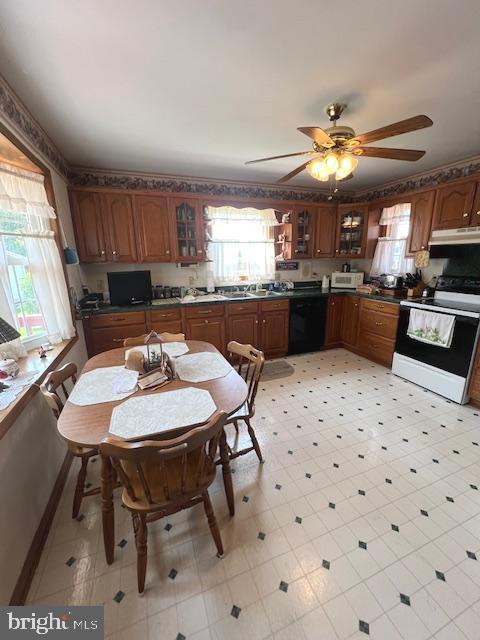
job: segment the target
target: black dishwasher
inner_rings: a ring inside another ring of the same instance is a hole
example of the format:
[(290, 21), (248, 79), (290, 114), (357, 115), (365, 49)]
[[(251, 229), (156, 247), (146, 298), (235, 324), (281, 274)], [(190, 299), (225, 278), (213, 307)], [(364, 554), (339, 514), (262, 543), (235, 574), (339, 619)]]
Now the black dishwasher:
[(324, 344), (326, 319), (327, 305), (327, 296), (316, 298), (301, 298), (290, 301), (289, 332), (289, 341), (288, 354), (296, 354), (319, 350)]

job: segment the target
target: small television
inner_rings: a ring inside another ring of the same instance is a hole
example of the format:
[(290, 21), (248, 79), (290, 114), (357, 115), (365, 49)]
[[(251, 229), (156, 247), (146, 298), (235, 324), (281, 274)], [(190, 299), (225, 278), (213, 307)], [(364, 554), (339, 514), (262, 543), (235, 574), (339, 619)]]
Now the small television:
[(144, 270), (140, 271), (107, 272), (111, 306), (112, 305), (124, 306), (138, 304), (151, 301), (152, 297), (151, 275), (149, 270)]

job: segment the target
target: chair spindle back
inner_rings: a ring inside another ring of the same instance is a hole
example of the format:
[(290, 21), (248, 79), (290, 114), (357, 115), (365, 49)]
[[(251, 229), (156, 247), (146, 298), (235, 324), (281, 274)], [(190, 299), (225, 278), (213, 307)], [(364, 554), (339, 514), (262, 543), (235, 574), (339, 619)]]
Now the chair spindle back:
[[(57, 420), (69, 396), (69, 392), (66, 383), (71, 382), (72, 388), (77, 380), (77, 366), (73, 363), (67, 363), (57, 370), (50, 372), (45, 379), (40, 388), (43, 395), (55, 416)], [(63, 399), (59, 393), (60, 388), (63, 393)]]
[(253, 413), (255, 399), (264, 365), (265, 359), (263, 352), (248, 344), (241, 344), (235, 341), (230, 341), (227, 346), (230, 361), (239, 374), (246, 382), (248, 389), (248, 396), (247, 400), (249, 411)]

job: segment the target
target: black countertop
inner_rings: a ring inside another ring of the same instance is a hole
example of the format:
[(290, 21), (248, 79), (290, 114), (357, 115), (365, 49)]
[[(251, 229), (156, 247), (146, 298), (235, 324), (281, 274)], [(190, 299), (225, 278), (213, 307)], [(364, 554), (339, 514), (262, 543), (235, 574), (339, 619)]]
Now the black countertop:
[(270, 296), (260, 296), (241, 298), (227, 298), (224, 300), (212, 301), (203, 303), (197, 302), (181, 303), (178, 298), (165, 299), (159, 300), (157, 304), (141, 304), (129, 306), (121, 306), (107, 305), (103, 306), (97, 310), (91, 309), (83, 309), (78, 312), (78, 317), (83, 318), (95, 315), (132, 312), (137, 311), (150, 311), (170, 309), (202, 304), (215, 305), (223, 304), (256, 302), (264, 300), (272, 300), (327, 297), (330, 295), (352, 295), (397, 304), (404, 298), (375, 294), (359, 293), (351, 289), (334, 289), (327, 292), (318, 287), (306, 287), (291, 290)]

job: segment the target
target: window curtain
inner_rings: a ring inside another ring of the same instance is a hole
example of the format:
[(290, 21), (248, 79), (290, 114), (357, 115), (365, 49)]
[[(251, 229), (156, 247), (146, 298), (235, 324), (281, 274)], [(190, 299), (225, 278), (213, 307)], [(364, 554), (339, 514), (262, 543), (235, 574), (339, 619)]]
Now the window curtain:
[(375, 275), (387, 274), (402, 275), (413, 270), (414, 266), (413, 258), (405, 257), (410, 220), (410, 211), (411, 207), (410, 203), (404, 203), (383, 209), (379, 224), (388, 227), (388, 235), (379, 238), (376, 247), (370, 274)]
[(278, 223), (273, 209), (259, 210), (251, 208), (238, 209), (233, 207), (207, 207), (206, 212), (208, 223), (208, 256), (212, 261), (214, 280), (216, 284), (226, 284), (245, 280), (254, 281), (275, 279), (275, 268), (274, 242), (271, 227)]
[(56, 218), (53, 208), (49, 205), (45, 189), (43, 176), (0, 163), (0, 272), (1, 276), (0, 293), (0, 316), (14, 325), (14, 312), (9, 285), (6, 256), (4, 251), (3, 238), (7, 236), (16, 236), (24, 239), (35, 293), (46, 325), (48, 338), (52, 344), (75, 336), (75, 331), (72, 320), (69, 297), (61, 260), (53, 232), (50, 227), (50, 220)]

